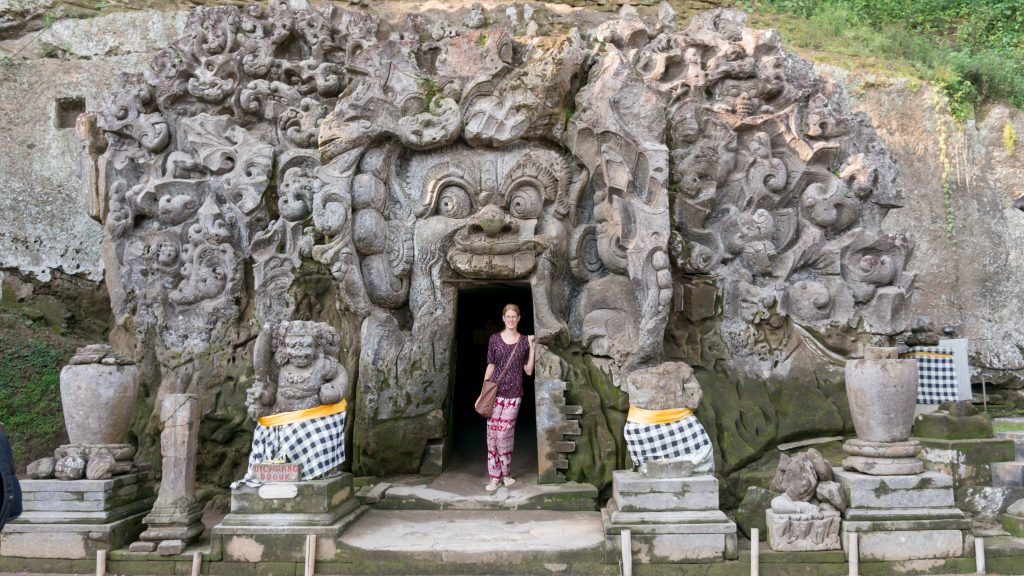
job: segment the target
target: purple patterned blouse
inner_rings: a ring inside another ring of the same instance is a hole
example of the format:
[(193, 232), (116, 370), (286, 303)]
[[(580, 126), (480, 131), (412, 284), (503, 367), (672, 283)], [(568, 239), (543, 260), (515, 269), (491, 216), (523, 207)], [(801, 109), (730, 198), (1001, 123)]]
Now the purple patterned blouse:
[[(521, 334), (517, 344), (506, 344), (502, 339), (500, 333), (495, 333), (489, 338), (487, 357), (487, 363), (496, 366), (492, 375), (492, 381), (498, 384), (497, 395), (506, 398), (520, 398), (523, 394), (522, 380), (524, 372), (523, 368), (527, 361), (529, 354), (529, 346), (526, 336)], [(514, 355), (502, 379), (498, 380), (501, 376), (510, 355)]]

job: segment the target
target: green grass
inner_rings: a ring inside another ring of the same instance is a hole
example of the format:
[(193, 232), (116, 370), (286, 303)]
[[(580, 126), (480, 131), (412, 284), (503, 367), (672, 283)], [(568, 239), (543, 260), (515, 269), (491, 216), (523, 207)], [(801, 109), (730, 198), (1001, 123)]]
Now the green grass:
[(69, 350), (60, 350), (52, 345), (38, 340), (13, 338), (8, 334), (0, 334), (0, 422), (4, 423), (7, 434), (11, 442), (17, 469), (23, 471), (30, 458), (43, 456), (57, 446), (64, 427), (59, 388), (59, 374), (61, 366), (68, 355)]
[(1024, 3), (1019, 0), (889, 0), (882, 2), (871, 0), (750, 0), (737, 5), (753, 13), (751, 24), (778, 28), (786, 46), (828, 54), (831, 58), (816, 58), (845, 67), (921, 78), (938, 84), (949, 98), (952, 116), (962, 120), (970, 117), (978, 105), (993, 101), (1005, 100), (1020, 108), (1024, 106)]

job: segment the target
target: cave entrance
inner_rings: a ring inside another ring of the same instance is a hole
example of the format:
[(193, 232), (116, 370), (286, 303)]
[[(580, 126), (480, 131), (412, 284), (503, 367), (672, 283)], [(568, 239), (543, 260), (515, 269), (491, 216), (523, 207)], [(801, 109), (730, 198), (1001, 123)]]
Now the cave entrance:
[[(452, 354), (453, 383), (449, 398), (448, 437), (453, 440), (448, 445), (451, 452), (446, 454), (447, 470), (485, 478), (487, 469), (486, 446), (486, 420), (475, 412), (474, 403), (480, 392), (486, 367), (487, 346), (490, 335), (503, 329), (501, 315), (504, 304), (513, 303), (520, 307), (521, 319), (517, 329), (524, 335), (534, 335), (534, 323), (532, 294), (528, 284), (485, 284), (460, 287), (456, 298), (455, 341)], [(510, 473), (516, 479), (537, 474), (537, 438), (534, 376), (523, 375), (523, 399), (517, 419), (513, 454)]]

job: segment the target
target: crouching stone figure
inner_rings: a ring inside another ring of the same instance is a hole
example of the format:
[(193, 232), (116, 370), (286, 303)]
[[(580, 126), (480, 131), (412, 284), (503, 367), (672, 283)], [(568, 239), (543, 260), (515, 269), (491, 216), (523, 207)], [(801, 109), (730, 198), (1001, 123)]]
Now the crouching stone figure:
[(699, 404), (702, 392), (691, 367), (683, 362), (666, 362), (654, 367), (635, 371), (626, 378), (626, 390), (630, 399), (630, 407), (624, 430), (625, 439), (634, 465), (642, 473), (647, 473), (646, 463), (652, 461), (674, 462), (679, 461), (693, 463), (693, 474), (711, 474), (714, 470), (714, 461), (711, 441), (706, 431), (693, 413)]
[(257, 421), (245, 482), (254, 483), (253, 466), (267, 462), (300, 464), (301, 480), (311, 480), (331, 475), (345, 460), (344, 435), (349, 374), (336, 358), (339, 351), (339, 335), (333, 327), (323, 323), (307, 321), (285, 321), (278, 324), (264, 326), (256, 342), (254, 356), (256, 382), (247, 392), (246, 404), (249, 416)]

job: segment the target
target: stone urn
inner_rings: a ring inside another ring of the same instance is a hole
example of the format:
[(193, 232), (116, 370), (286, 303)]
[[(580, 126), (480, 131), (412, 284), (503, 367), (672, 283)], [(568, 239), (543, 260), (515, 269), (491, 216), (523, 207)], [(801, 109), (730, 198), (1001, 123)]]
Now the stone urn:
[(843, 449), (850, 456), (843, 461), (844, 468), (874, 475), (894, 475), (917, 474), (923, 471), (923, 462), (915, 457), (921, 452), (921, 443), (910, 439), (914, 418), (918, 381), (917, 365), (915, 361), (898, 359), (896, 348), (867, 348), (863, 359), (848, 360), (845, 368), (846, 388), (857, 438), (844, 443)]
[(97, 344), (78, 349), (68, 365), (63, 368), (60, 375), (61, 397), (66, 427), (71, 445), (115, 445), (123, 442), (129, 431), (135, 407), (138, 385), (138, 371), (133, 363), (115, 354), (110, 346)]
[(918, 383), (917, 366), (915, 360), (898, 360), (895, 348), (868, 348), (863, 359), (848, 360), (845, 367), (846, 388), (852, 416), (858, 439), (869, 442), (887, 443), (904, 441), (910, 438), (914, 417)]

